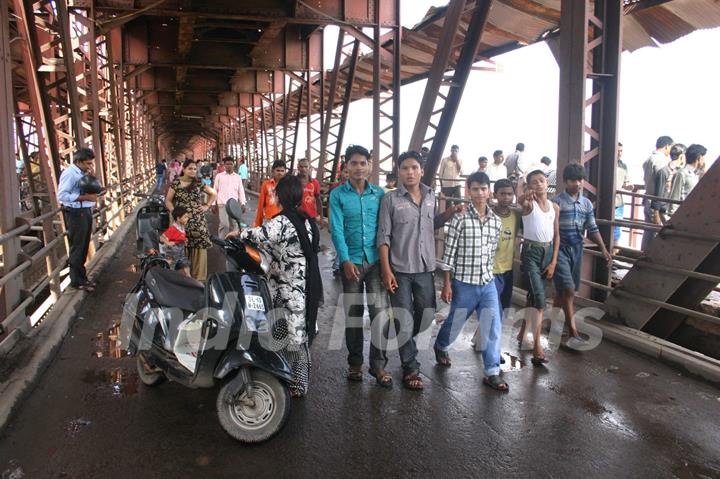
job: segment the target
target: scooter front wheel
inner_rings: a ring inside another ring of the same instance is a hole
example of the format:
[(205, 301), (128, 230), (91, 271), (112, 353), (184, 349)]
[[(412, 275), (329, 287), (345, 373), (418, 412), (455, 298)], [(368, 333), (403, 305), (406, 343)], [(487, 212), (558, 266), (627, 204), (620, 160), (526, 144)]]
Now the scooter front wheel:
[(282, 429), (287, 421), (291, 408), (291, 403), (289, 391), (280, 380), (268, 373), (254, 368), (251, 374), (252, 380), (250, 396), (245, 389), (235, 398), (231, 401), (226, 400), (230, 381), (220, 389), (216, 403), (217, 412), (220, 423), (225, 431), (236, 440), (246, 443), (258, 443), (268, 440)]
[(138, 376), (141, 382), (145, 385), (149, 387), (153, 387), (162, 384), (166, 379), (165, 375), (161, 372), (149, 372), (147, 369), (147, 362), (143, 352), (137, 354), (136, 361)]

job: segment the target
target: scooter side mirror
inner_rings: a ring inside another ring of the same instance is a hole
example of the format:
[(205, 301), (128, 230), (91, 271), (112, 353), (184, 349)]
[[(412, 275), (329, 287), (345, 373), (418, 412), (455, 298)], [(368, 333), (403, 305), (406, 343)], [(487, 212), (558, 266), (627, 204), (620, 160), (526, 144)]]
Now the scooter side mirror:
[(236, 199), (232, 198), (227, 201), (225, 206), (227, 212), (230, 217), (239, 222), (241, 222), (241, 218), (242, 214), (241, 207), (239, 203)]

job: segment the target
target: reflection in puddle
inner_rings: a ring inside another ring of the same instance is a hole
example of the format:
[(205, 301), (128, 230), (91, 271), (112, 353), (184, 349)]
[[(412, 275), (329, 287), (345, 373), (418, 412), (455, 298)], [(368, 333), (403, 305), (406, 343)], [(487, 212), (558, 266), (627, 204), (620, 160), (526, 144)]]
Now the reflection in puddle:
[(119, 323), (112, 327), (106, 332), (98, 332), (95, 339), (95, 345), (92, 356), (94, 357), (100, 358), (105, 357), (118, 359), (126, 355), (121, 348), (121, 342), (119, 341), (120, 325)]
[(108, 390), (113, 397), (125, 397), (137, 394), (138, 390), (138, 377), (137, 372), (133, 369), (129, 370), (126, 368), (113, 368), (105, 370), (86, 370), (83, 376), (82, 381), (88, 384), (95, 385), (97, 389)]
[(502, 356), (506, 363), (500, 365), (501, 371), (505, 372), (521, 370), (520, 369), (526, 367), (526, 361), (518, 357), (507, 352), (503, 352)]
[(69, 436), (73, 437), (82, 429), (92, 424), (91, 420), (82, 417), (78, 418), (72, 420), (66, 425), (65, 430)]

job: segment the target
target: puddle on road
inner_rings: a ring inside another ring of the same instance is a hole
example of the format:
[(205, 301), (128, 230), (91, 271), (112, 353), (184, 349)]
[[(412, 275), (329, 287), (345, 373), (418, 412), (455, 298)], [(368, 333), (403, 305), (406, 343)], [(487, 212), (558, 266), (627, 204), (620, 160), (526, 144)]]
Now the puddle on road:
[(0, 475), (1, 479), (21, 479), (26, 477), (23, 469), (16, 460), (12, 459), (8, 462), (8, 466)]
[(519, 357), (507, 352), (503, 352), (502, 356), (505, 360), (505, 364), (500, 364), (501, 371), (505, 372), (518, 371), (526, 366), (526, 361)]
[(95, 338), (93, 339), (94, 345), (92, 356), (94, 357), (101, 358), (105, 357), (117, 359), (121, 358), (127, 355), (126, 351), (122, 349), (119, 336), (120, 334), (120, 324), (118, 323), (112, 327), (106, 332), (98, 332)]
[(71, 437), (73, 437), (80, 431), (84, 428), (90, 426), (92, 423), (92, 421), (86, 418), (77, 418), (72, 420), (66, 425), (65, 430), (67, 434)]
[(106, 391), (113, 397), (119, 398), (132, 396), (138, 393), (139, 379), (136, 369), (120, 368), (110, 368), (112, 369), (94, 370), (86, 370), (81, 380), (87, 384), (94, 385), (96, 389)]

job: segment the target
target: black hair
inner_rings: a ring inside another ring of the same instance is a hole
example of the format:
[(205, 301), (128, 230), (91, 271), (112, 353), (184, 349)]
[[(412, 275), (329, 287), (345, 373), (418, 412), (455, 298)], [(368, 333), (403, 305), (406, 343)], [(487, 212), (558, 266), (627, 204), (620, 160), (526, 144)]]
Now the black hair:
[(549, 157), (545, 156), (543, 156), (540, 161), (542, 163), (549, 166), (551, 164), (551, 160)]
[(503, 150), (495, 150), (493, 153), (493, 157), (495, 158), (503, 154)]
[(422, 164), (421, 155), (417, 152), (413, 150), (409, 150), (400, 154), (397, 161), (397, 168), (399, 169), (403, 162), (408, 159), (413, 159), (418, 162), (422, 168)]
[(272, 164), (272, 165), (271, 169), (273, 170), (277, 168), (287, 168), (285, 161), (281, 160), (275, 160)]
[(621, 147), (624, 145), (620, 142), (618, 142), (618, 146)]
[(656, 149), (664, 148), (665, 147), (673, 144), (673, 140), (671, 137), (667, 136), (661, 136), (657, 139), (656, 144)]
[(505, 188), (511, 188), (514, 192), (514, 188), (512, 183), (509, 179), (505, 178), (497, 180), (494, 184), (494, 192), (497, 193), (500, 189)]
[(181, 206), (178, 206), (173, 209), (172, 216), (174, 220), (177, 220), (187, 213), (188, 213), (188, 211), (185, 207)]
[(290, 211), (297, 210), (301, 203), (303, 194), (303, 187), (300, 180), (297, 176), (293, 176), (287, 175), (279, 181), (275, 189), (278, 201), (284, 210)]
[(516, 148), (517, 151), (519, 151), (523, 152), (525, 148), (525, 147), (524, 143), (517, 143)]
[(700, 157), (707, 154), (707, 149), (703, 146), (699, 144), (691, 144), (686, 151), (686, 164), (695, 164)]
[(680, 156), (686, 152), (687, 148), (684, 144), (678, 143), (677, 143), (672, 146), (670, 153), (671, 160), (676, 160), (681, 157)]
[(223, 158), (222, 162), (223, 164), (227, 162), (233, 162), (234, 165), (235, 161), (233, 157), (231, 156), (227, 156)]
[(193, 164), (197, 164), (197, 162), (195, 160), (191, 159), (187, 159), (183, 162), (182, 166), (183, 174), (184, 174), (185, 167), (186, 169), (189, 165)]
[(533, 176), (535, 176), (539, 174), (543, 175), (543, 177), (546, 177), (545, 173), (541, 170), (537, 169), (530, 172), (526, 175), (526, 183), (529, 184)]
[(421, 149), (421, 152), (429, 152), (430, 150), (427, 146), (423, 146)]
[(586, 178), (585, 168), (578, 163), (571, 163), (566, 165), (563, 171), (563, 181), (572, 180), (580, 181), (581, 180), (585, 180)]
[(371, 157), (371, 153), (364, 147), (360, 145), (351, 145), (346, 148), (345, 155), (346, 160), (349, 161), (353, 155), (357, 154), (365, 157), (369, 162)]
[(73, 153), (73, 162), (77, 163), (78, 162), (82, 162), (95, 159), (95, 155), (92, 149), (86, 148), (81, 148)]
[(468, 189), (472, 183), (478, 183), (481, 185), (486, 185), (489, 187), (491, 183), (488, 175), (482, 172), (475, 172), (468, 176), (467, 183)]
[(459, 146), (455, 144), (454, 143), (451, 147), (451, 151), (453, 149), (458, 149), (459, 151)]
[(488, 162), (488, 158), (484, 156), (480, 156), (478, 159), (478, 163), (482, 161)]
[(397, 174), (393, 172), (386, 174), (386, 182), (389, 181), (397, 181)]
[(302, 158), (298, 160), (298, 164), (302, 162), (308, 162), (309, 165), (310, 163), (310, 162), (308, 158)]

